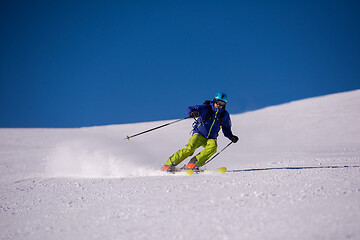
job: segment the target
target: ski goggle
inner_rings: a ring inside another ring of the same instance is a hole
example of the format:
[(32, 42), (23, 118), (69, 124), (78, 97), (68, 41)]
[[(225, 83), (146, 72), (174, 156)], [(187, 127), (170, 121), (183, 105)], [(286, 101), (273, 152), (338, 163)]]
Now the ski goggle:
[(223, 107), (227, 104), (226, 103), (222, 101), (218, 100), (214, 102), (216, 103), (216, 104)]

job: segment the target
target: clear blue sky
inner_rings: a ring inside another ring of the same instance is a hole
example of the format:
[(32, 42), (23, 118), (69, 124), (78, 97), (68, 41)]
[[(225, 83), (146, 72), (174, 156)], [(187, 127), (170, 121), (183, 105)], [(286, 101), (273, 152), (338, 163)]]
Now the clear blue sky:
[(0, 4), (0, 127), (76, 127), (184, 118), (186, 106), (200, 104), (220, 91), (227, 93), (229, 98), (227, 109), (231, 113), (238, 113), (290, 101), (360, 88), (360, 1), (320, 1), (316, 0), (282, 1), (225, 1), (203, 1), (151, 0), (145, 1), (129, 0), (97, 1), (55, 0), (33, 1), (2, 0)]

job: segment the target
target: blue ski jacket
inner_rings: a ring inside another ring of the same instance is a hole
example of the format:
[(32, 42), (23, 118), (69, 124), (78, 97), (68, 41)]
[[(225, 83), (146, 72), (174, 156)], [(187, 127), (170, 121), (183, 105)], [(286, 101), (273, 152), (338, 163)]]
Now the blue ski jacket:
[(197, 123), (195, 124), (193, 133), (198, 133), (204, 137), (208, 139), (217, 139), (221, 127), (225, 137), (231, 139), (233, 135), (231, 129), (231, 122), (229, 113), (223, 108), (221, 109), (215, 108), (213, 102), (210, 102), (210, 105), (207, 104), (191, 106), (187, 108), (187, 115), (190, 116), (190, 113), (196, 111), (200, 113), (200, 115), (197, 120)]

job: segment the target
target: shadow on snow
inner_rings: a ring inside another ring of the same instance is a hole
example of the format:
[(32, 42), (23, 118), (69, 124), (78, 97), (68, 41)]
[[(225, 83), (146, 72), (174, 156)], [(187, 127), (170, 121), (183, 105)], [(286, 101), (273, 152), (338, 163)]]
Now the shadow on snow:
[(300, 167), (280, 167), (264, 168), (244, 169), (232, 170), (228, 170), (228, 172), (241, 172), (260, 171), (279, 170), (295, 170), (314, 169), (326, 169), (345, 168), (356, 168), (360, 167), (360, 166), (354, 165), (356, 166), (350, 166), (344, 165), (346, 166), (318, 166)]

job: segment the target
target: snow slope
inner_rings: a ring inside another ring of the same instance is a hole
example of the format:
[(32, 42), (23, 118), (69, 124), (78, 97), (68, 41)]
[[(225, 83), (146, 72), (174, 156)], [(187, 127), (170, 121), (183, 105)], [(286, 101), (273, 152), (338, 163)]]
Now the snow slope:
[[(169, 122), (165, 121), (74, 129), (0, 129), (0, 239), (225, 239), (360, 239), (360, 136), (360, 90), (293, 102), (243, 114), (232, 115), (233, 132), (241, 138), (237, 144), (233, 144), (210, 163), (209, 168), (225, 166), (230, 170), (225, 174), (183, 176), (166, 175), (158, 170), (171, 154), (186, 144), (190, 136), (192, 120), (186, 120), (130, 140), (123, 140), (127, 136)], [(230, 141), (219, 134), (219, 150)]]

